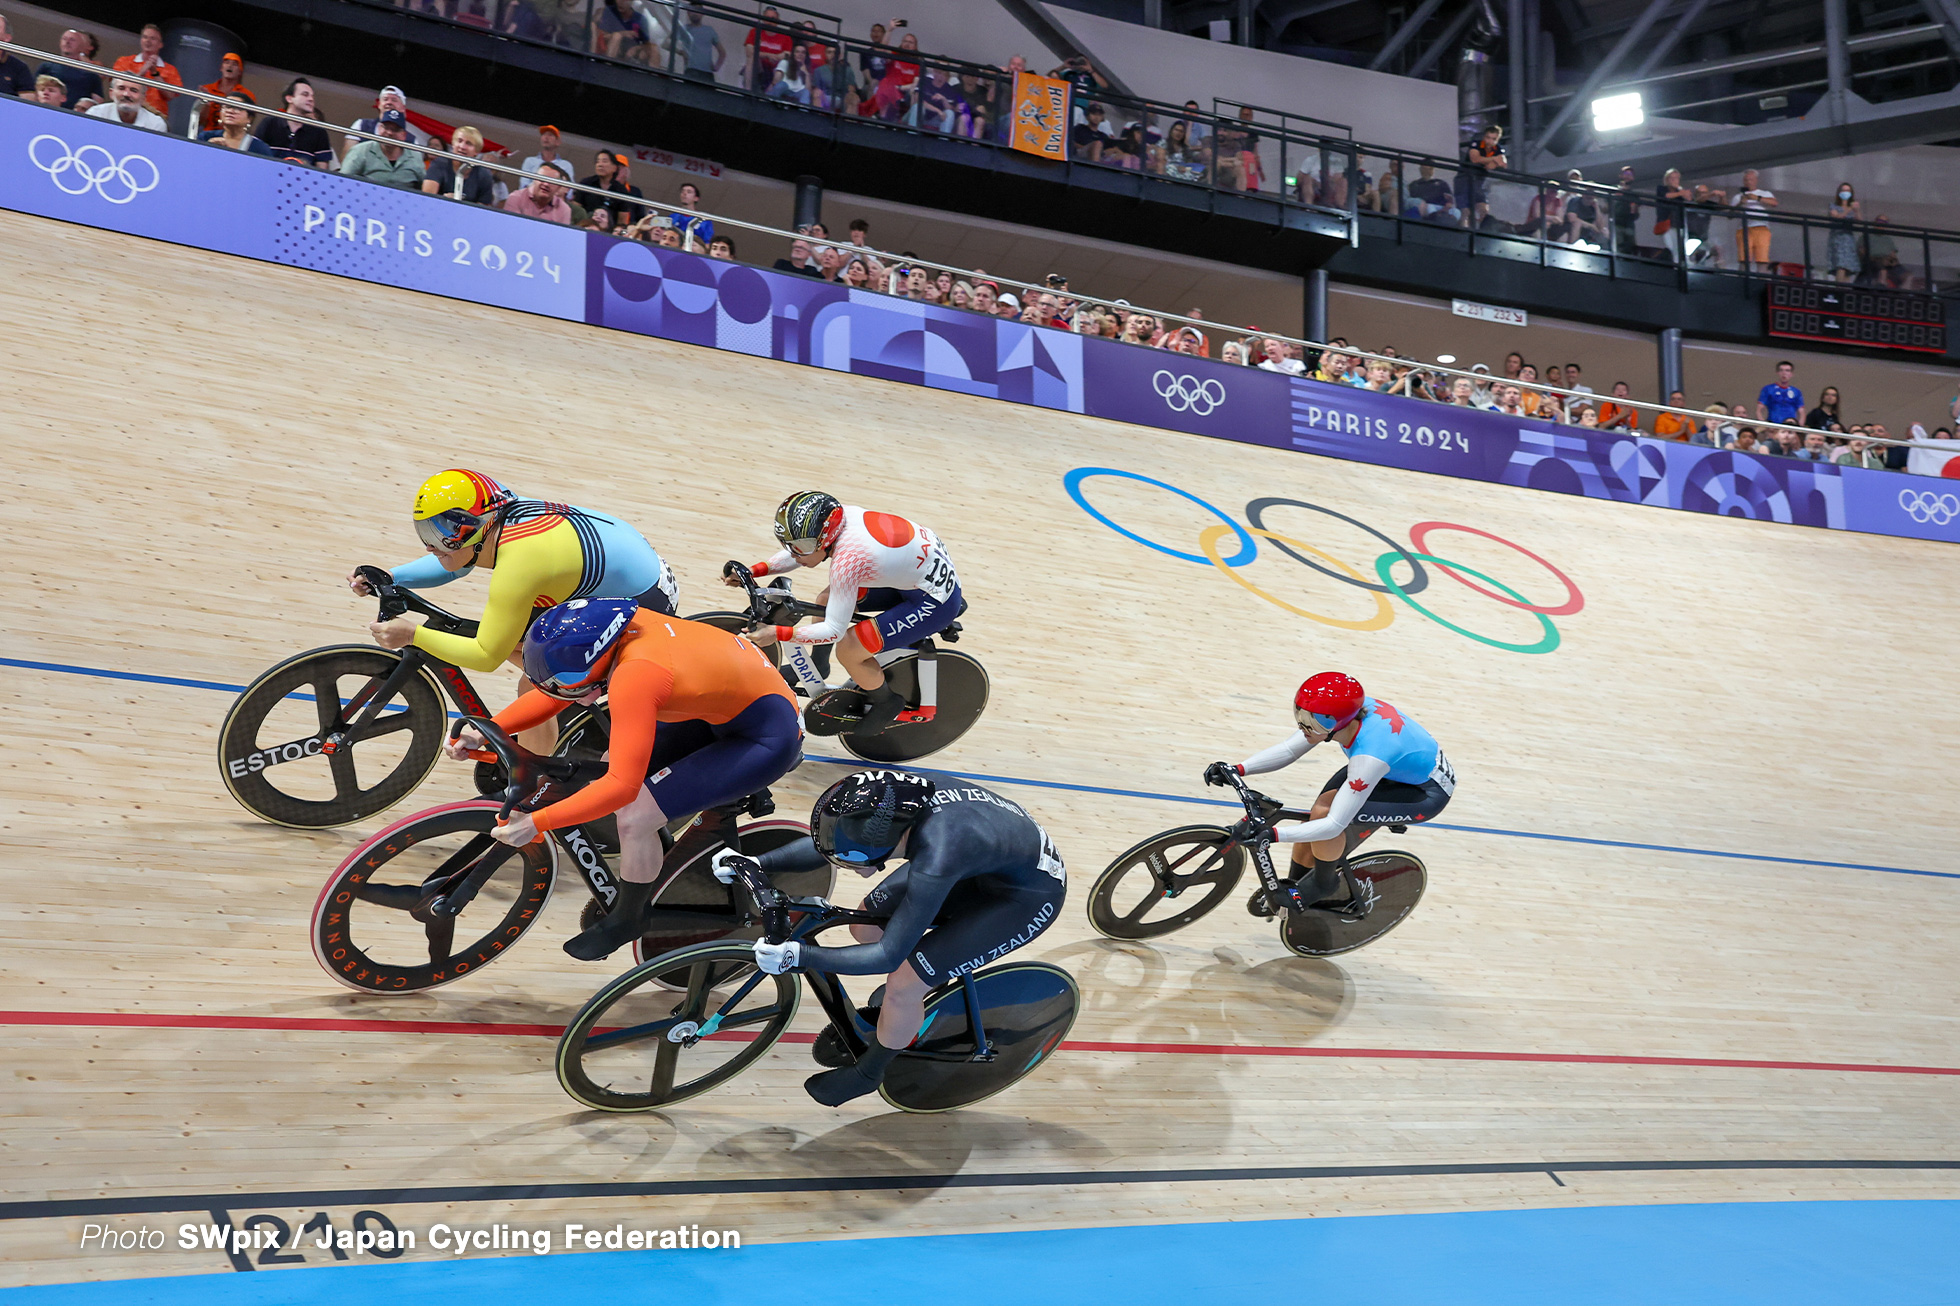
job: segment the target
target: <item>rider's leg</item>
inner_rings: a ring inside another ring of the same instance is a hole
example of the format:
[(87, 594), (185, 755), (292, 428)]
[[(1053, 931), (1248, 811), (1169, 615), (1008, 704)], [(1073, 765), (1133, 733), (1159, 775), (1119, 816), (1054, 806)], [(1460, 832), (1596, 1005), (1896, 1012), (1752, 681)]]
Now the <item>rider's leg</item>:
[(835, 659), (846, 671), (859, 688), (869, 693), (874, 693), (884, 686), (886, 679), (882, 668), (877, 664), (874, 654), (865, 648), (856, 627), (833, 646)]
[(902, 1049), (910, 1045), (924, 1020), (923, 1000), (932, 986), (917, 973), (909, 960), (888, 976), (877, 1025), (877, 1042), (887, 1048)]
[(801, 729), (795, 704), (782, 693), (767, 693), (726, 723), (717, 727), (701, 720), (660, 723), (648, 763), (649, 777), (634, 800), (616, 812), (621, 845), (619, 899), (604, 920), (565, 943), (566, 952), (585, 961), (603, 957), (637, 936), (664, 861), (660, 830), (675, 816), (722, 807), (772, 784), (795, 767), (801, 756)]
[(619, 878), (627, 884), (653, 884), (658, 878), (665, 859), (660, 832), (671, 819), (651, 793), (642, 787), (635, 799), (616, 813), (620, 841)]
[(581, 960), (599, 960), (637, 937), (664, 860), (660, 833), (668, 818), (651, 792), (642, 786), (633, 801), (616, 812), (621, 849), (617, 886), (618, 896), (607, 915), (596, 924), (567, 940), (562, 947), (568, 954)]
[[(846, 668), (855, 683), (868, 694), (865, 714), (857, 729), (874, 733), (892, 724), (905, 709), (903, 696), (888, 686), (885, 674), (874, 658), (887, 648), (909, 646), (942, 630), (958, 617), (967, 605), (957, 585), (945, 599), (937, 599), (921, 589), (901, 593), (886, 609), (857, 623), (835, 647), (838, 661)], [(884, 591), (880, 599), (895, 592)]]
[(835, 1106), (876, 1091), (893, 1059), (908, 1046), (923, 1022), (923, 998), (932, 986), (919, 976), (909, 960), (887, 977), (875, 1037), (868, 1041), (865, 1052), (851, 1065), (823, 1072), (806, 1079), (806, 1092), (820, 1104)]

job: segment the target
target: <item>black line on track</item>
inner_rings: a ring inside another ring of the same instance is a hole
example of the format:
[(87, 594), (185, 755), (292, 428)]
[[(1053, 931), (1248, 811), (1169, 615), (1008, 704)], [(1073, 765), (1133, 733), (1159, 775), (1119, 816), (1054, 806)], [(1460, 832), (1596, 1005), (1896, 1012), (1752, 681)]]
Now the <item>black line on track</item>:
[(397, 1204), (818, 1192), (825, 1193), (960, 1188), (1013, 1188), (1087, 1185), (1208, 1183), (1331, 1178), (1364, 1178), (1568, 1173), (1849, 1170), (1960, 1170), (1960, 1159), (1720, 1159), (1714, 1160), (1650, 1160), (1492, 1163), (1405, 1165), (1225, 1168), (1168, 1170), (913, 1174), (843, 1177), (761, 1178), (696, 1181), (625, 1182), (249, 1192), (0, 1202), (0, 1220), (159, 1213), (226, 1208), (311, 1208)]

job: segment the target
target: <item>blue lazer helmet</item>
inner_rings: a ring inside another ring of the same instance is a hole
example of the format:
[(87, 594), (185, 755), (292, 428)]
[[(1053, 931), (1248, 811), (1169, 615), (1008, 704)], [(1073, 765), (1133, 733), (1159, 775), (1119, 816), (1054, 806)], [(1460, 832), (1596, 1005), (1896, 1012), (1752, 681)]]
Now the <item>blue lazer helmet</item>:
[(809, 826), (816, 849), (833, 864), (863, 871), (882, 869), (887, 858), (921, 815), (929, 809), (936, 786), (932, 780), (914, 773), (892, 770), (870, 770), (850, 775), (832, 785), (816, 801)]
[(548, 609), (532, 623), (523, 641), (523, 671), (536, 687), (555, 698), (574, 699), (604, 687), (614, 663), (614, 650), (639, 608), (633, 599), (575, 599)]

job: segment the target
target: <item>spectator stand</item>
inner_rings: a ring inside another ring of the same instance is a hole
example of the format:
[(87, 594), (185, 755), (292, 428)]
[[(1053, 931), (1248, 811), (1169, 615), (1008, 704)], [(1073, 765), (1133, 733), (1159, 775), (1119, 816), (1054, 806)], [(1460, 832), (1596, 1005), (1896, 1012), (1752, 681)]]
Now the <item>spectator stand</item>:
[[(1347, 127), (1217, 98), (1208, 114), (1101, 90), (1077, 106), (1102, 105), (1106, 149), (1071, 150), (1071, 164), (1128, 170), (1217, 191), (1269, 194), (1278, 202), (1358, 216), (1356, 230), (1407, 242), (1448, 243), (1470, 254), (1691, 290), (1713, 278), (1833, 280), (1833, 234), (1853, 237), (1859, 266), (1844, 277), (1857, 287), (1948, 294), (1960, 288), (1960, 232), (1773, 210), (1744, 217), (1725, 188), (1684, 184), (1688, 201), (1660, 199), (1661, 178), (1634, 178), (1625, 189), (1600, 179), (1544, 178), (1507, 170), (1470, 170), (1462, 161), (1355, 142)], [(687, 73), (684, 43), (671, 37), (695, 15), (719, 37), (724, 63), (709, 80), (724, 91), (910, 131), (964, 138), (1005, 149), (1002, 124), (1012, 99), (1011, 77), (1000, 68), (907, 48), (911, 33), (889, 34), (882, 45), (840, 35), (837, 17), (797, 6), (664, 0), (407, 0), (407, 9), (433, 19), (495, 29), (515, 39), (576, 48), (596, 56), (680, 77)], [(750, 37), (792, 49), (788, 68), (750, 65)], [(1745, 263), (1741, 232), (1751, 225), (1765, 226), (1772, 234), (1766, 261)], [(620, 31), (628, 12), (641, 15), (638, 34)], [(1230, 149), (1242, 132), (1255, 138), (1251, 150)], [(391, 0), (354, 0), (400, 13)], [(1181, 142), (1170, 129), (1183, 120)]]
[[(1384, 364), (1393, 376), (1392, 392), (1447, 405), (1449, 388), (1459, 377), (1478, 387), (1513, 385), (1556, 399), (1567, 411), (1614, 402), (1637, 413), (1632, 432), (1651, 432), (1656, 418), (1665, 412), (1703, 424), (1709, 417), (1705, 410), (1645, 402), (1618, 395), (1603, 398), (1593, 391), (1576, 391), (1534, 380), (1520, 382), (1482, 372), (1356, 349), (1339, 340), (1321, 342), (1169, 312), (1146, 309), (1052, 285), (998, 276), (918, 257), (865, 247), (850, 247), (852, 254), (876, 258), (892, 268), (920, 269), (970, 283), (986, 281), (1017, 292), (1024, 301), (1033, 297), (1065, 301), (1068, 317), (1033, 324), (1071, 331), (1073, 320), (1091, 308), (1125, 319), (1141, 317), (1152, 323), (1151, 340), (1133, 339), (1137, 347), (1188, 353), (1197, 352), (1188, 335), (1194, 331), (1215, 341), (1242, 345), (1245, 365), (1256, 365), (1261, 353), (1253, 344), (1275, 341), (1297, 358), (1320, 361), (1324, 371), (1330, 360), (1346, 360), (1356, 376), (1370, 364)], [(431, 146), (416, 147), (426, 156), (475, 165), (505, 175), (513, 188), (539, 180), (603, 202), (614, 197), (607, 191), (479, 157), (473, 158)], [(806, 234), (718, 214), (684, 210), (651, 198), (635, 201), (666, 219), (711, 217), (718, 231), (734, 228), (779, 242), (776, 248), (810, 240)], [(329, 128), (360, 140), (397, 143), (376, 133), (261, 106), (256, 113)], [(94, 66), (59, 54), (1, 41), (0, 50), (35, 61), (85, 68)], [(1806, 432), (1802, 426), (1759, 421), (1748, 424), (1767, 438), (1792, 433), (1799, 444)], [(1908, 449), (1918, 441), (1862, 434), (1865, 443)], [(224, 98), (190, 86), (173, 92), (203, 102), (224, 103)], [(764, 268), (770, 264), (753, 254), (743, 261)], [(266, 157), (262, 162), (269, 167), (296, 166)], [(1223, 358), (1226, 350), (1214, 346), (1212, 357)], [(1934, 444), (1941, 453), (1949, 446)]]
[[(1237, 188), (1246, 191), (1277, 191), (1301, 203), (1353, 214), (1352, 187), (1359, 166), (1350, 125), (1215, 96), (1212, 111), (1214, 154), (1228, 169), (1238, 154)], [(1215, 148), (1222, 135), (1224, 147)]]
[[(514, 39), (579, 49), (599, 58), (678, 78), (689, 77), (688, 38), (672, 39), (695, 19), (713, 31), (724, 54), (719, 71), (690, 78), (723, 91), (815, 113), (850, 117), (896, 130), (935, 134), (1006, 150), (1014, 81), (1004, 69), (907, 48), (909, 32), (880, 44), (840, 35), (836, 16), (787, 4), (741, 6), (709, 0), (686, 4), (657, 0), (479, 0), (498, 7), (494, 29)], [(1104, 108), (1109, 151), (1071, 149), (1070, 164), (1120, 170), (1213, 191), (1260, 194), (1284, 205), (1337, 213), (1353, 225), (1355, 148), (1350, 127), (1229, 101), (1215, 101), (1211, 113), (1102, 91), (1076, 104), (1078, 121), (1091, 103)], [(414, 11), (430, 19), (482, 27), (456, 10), (471, 0), (415, 0)], [(620, 32), (622, 4), (653, 12), (638, 34)], [(375, 8), (398, 11), (388, 0), (354, 0)], [(765, 56), (786, 47), (789, 54), (770, 67)], [(1231, 150), (1230, 145), (1249, 138), (1251, 149)], [(661, 33), (657, 44), (644, 39), (647, 32)]]
[[(1960, 232), (1781, 211), (1743, 213), (1723, 188), (1680, 184), (1689, 200), (1662, 200), (1662, 178), (1629, 179), (1623, 187), (1586, 179), (1551, 179), (1505, 170), (1470, 169), (1462, 161), (1360, 144), (1357, 207), (1360, 235), (1444, 245), (1474, 256), (1494, 257), (1617, 279), (1645, 281), (1691, 291), (1710, 277), (1834, 281), (1833, 235), (1850, 235), (1856, 243), (1858, 268), (1847, 270), (1851, 287), (1952, 295), (1960, 292)], [(1771, 233), (1767, 261), (1745, 261), (1743, 230), (1765, 225)]]

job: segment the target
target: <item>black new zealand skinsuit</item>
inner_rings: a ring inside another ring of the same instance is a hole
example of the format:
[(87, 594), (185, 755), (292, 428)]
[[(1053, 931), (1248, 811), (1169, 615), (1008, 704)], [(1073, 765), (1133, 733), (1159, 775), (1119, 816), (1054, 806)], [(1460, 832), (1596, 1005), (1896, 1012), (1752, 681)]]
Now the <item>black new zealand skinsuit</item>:
[[(864, 910), (893, 913), (879, 942), (839, 947), (802, 945), (800, 967), (842, 974), (888, 974), (909, 958), (920, 976), (935, 987), (991, 962), (1032, 940), (1055, 920), (1066, 894), (1065, 869), (1047, 833), (1017, 804), (977, 785), (942, 785), (931, 798), (932, 806), (912, 824), (905, 866), (885, 879), (864, 899)], [(758, 861), (770, 873), (817, 868), (824, 861), (808, 837), (762, 855)]]

